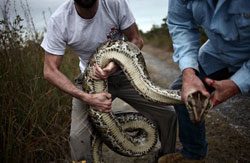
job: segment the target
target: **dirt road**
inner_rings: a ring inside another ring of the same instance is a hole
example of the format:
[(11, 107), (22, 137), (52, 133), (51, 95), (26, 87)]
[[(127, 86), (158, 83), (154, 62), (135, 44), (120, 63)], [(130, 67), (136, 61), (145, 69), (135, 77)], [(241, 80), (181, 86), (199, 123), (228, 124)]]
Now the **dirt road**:
[[(242, 96), (240, 95), (233, 98), (222, 104), (215, 107), (207, 116), (206, 124), (207, 132), (207, 138), (209, 146), (208, 152), (208, 156), (206, 160), (207, 163), (246, 163), (250, 162), (250, 96)], [(180, 73), (177, 65), (173, 63), (171, 57), (172, 53), (146, 45), (143, 49), (144, 53), (144, 57), (151, 77), (154, 82), (155, 83), (162, 87), (167, 88)], [(149, 155), (138, 158), (130, 158), (121, 156), (111, 151), (106, 147), (104, 147), (104, 158), (105, 162), (112, 163), (147, 163), (148, 159), (150, 159), (155, 151), (159, 148), (159, 143), (155, 149)], [(129, 105), (125, 103), (118, 99), (113, 102), (113, 107), (115, 110), (132, 109)], [(181, 147), (180, 143), (177, 141), (177, 147)]]

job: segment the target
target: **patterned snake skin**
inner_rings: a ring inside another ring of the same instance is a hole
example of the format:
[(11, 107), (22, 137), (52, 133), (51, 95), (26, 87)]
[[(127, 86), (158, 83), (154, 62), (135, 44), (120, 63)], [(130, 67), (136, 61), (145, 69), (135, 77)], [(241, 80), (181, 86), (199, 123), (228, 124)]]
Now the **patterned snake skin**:
[[(133, 44), (125, 41), (118, 40), (116, 41), (109, 41), (100, 46), (94, 54), (89, 62), (84, 74), (84, 79), (83, 88), (86, 92), (91, 93), (108, 92), (108, 85), (106, 80), (95, 80), (89, 77), (90, 75), (94, 73), (93, 67), (95, 63), (104, 68), (110, 61), (116, 62), (121, 68), (131, 82), (131, 83), (138, 92), (147, 99), (151, 101), (172, 105), (183, 104), (180, 94), (180, 90), (171, 90), (163, 89), (153, 84), (150, 80), (146, 67), (144, 59), (140, 50)], [(104, 142), (109, 148), (118, 153), (125, 156), (141, 156), (147, 154), (153, 148), (157, 141), (157, 129), (153, 123), (138, 113), (126, 113), (122, 114), (106, 113), (100, 112), (89, 106), (88, 112), (97, 132), (97, 136), (95, 139), (93, 147), (93, 162), (98, 163), (103, 162), (101, 155), (102, 142)], [(195, 104), (195, 110), (197, 107), (191, 95), (188, 105), (191, 109), (188, 113), (193, 114), (192, 108)], [(204, 106), (206, 109), (210, 108), (211, 102), (206, 99), (207, 101)], [(206, 113), (208, 111), (202, 111), (202, 115), (198, 119)], [(200, 96), (197, 93), (193, 96)], [(197, 118), (197, 116), (193, 116), (192, 118)]]

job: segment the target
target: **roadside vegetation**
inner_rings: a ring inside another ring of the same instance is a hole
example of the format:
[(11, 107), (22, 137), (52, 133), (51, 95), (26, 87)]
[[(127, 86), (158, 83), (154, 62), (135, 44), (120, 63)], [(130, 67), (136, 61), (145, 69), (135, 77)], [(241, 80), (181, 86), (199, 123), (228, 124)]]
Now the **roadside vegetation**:
[[(71, 102), (71, 98), (43, 79), (43, 70), (44, 52), (40, 47), (43, 34), (36, 31), (34, 26), (24, 27), (25, 21), (29, 20), (29, 24), (34, 24), (30, 18), (31, 16), (28, 11), (24, 19), (17, 14), (12, 20), (9, 11), (11, 7), (11, 1), (6, 1), (6, 4), (1, 4), (1, 10), (3, 17), (0, 21), (0, 107), (0, 163), (11, 163), (18, 162), (22, 163), (29, 162), (47, 162), (52, 161), (59, 162), (69, 159), (68, 144), (68, 135), (70, 122)], [(65, 64), (61, 68), (64, 73), (72, 79), (80, 72), (77, 68), (78, 62), (77, 58), (73, 56), (72, 51), (66, 50), (66, 54), (64, 60)], [(28, 4), (23, 4), (25, 8)]]
[[(162, 24), (160, 25), (153, 25), (150, 31), (149, 31), (145, 33), (142, 31), (140, 31), (141, 34), (143, 38), (145, 44), (148, 44), (161, 49), (168, 51), (173, 51), (173, 46), (171, 37), (169, 33), (168, 27), (166, 23), (167, 19), (167, 17), (165, 17), (164, 19), (163, 17)], [(207, 39), (207, 37), (204, 31), (200, 26), (199, 29), (201, 34), (200, 37), (201, 45), (205, 43)]]
[[(10, 8), (14, 7), (10, 0), (6, 0), (4, 4), (0, 4), (1, 10), (3, 16), (0, 20), (0, 121), (0, 163), (6, 163), (61, 162), (70, 162), (68, 140), (71, 118), (71, 97), (44, 80), (43, 73), (44, 51), (40, 46), (43, 36), (43, 32), (38, 32), (36, 29), (32, 19), (27, 2), (22, 4), (26, 14), (22, 18), (18, 13), (14, 13), (15, 17), (11, 20), (10, 12)], [(210, 161), (219, 153), (221, 157), (218, 162), (227, 162), (227, 157), (231, 157), (230, 162), (240, 155), (244, 158), (248, 158), (249, 146), (249, 142), (237, 135), (237, 132), (232, 131), (230, 137), (226, 132), (230, 131), (230, 127), (228, 127), (226, 119), (219, 120), (217, 113), (211, 118), (214, 122), (207, 125), (212, 129), (208, 133), (208, 139), (215, 150), (209, 151)], [(144, 40), (145, 44), (167, 51), (173, 51), (172, 43), (164, 18), (161, 26), (153, 26), (149, 32), (145, 33), (141, 32)], [(61, 69), (72, 81), (79, 74), (78, 61), (73, 52), (67, 47)], [(202, 32), (201, 39), (204, 44), (206, 39), (204, 32)], [(217, 132), (218, 127), (224, 129)], [(225, 148), (221, 148), (221, 143), (223, 143)], [(228, 141), (234, 142), (227, 145)], [(23, 25), (28, 23), (28, 27)], [(221, 156), (224, 152), (225, 157)]]

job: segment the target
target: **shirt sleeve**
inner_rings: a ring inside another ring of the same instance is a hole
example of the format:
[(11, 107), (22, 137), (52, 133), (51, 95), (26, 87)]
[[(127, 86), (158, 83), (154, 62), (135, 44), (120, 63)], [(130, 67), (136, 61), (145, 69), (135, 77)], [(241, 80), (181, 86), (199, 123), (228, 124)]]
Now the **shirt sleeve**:
[(64, 53), (66, 46), (66, 42), (63, 37), (61, 30), (54, 20), (52, 16), (47, 27), (47, 32), (44, 37), (43, 42), (42, 40), (41, 46), (45, 51), (54, 55), (64, 55)]
[(170, 0), (169, 2), (168, 17), (167, 22), (169, 30), (171, 36), (173, 41), (174, 53), (173, 58), (174, 62), (178, 63), (181, 71), (182, 71), (187, 68), (192, 68), (198, 71), (199, 71), (198, 64), (198, 52), (200, 45), (200, 37), (199, 39), (200, 34), (199, 30), (196, 24), (195, 24), (191, 9), (188, 9), (188, 2), (186, 2), (182, 0)]
[(127, 29), (129, 27), (134, 23), (135, 23), (135, 19), (132, 13), (128, 4), (127, 0), (119, 0), (120, 2), (118, 8), (118, 13), (119, 17), (118, 18), (120, 29), (123, 30)]
[(248, 62), (245, 62), (242, 66), (230, 79), (235, 82), (235, 83), (239, 88), (242, 94), (245, 95), (249, 93), (250, 93), (250, 60), (246, 61)]

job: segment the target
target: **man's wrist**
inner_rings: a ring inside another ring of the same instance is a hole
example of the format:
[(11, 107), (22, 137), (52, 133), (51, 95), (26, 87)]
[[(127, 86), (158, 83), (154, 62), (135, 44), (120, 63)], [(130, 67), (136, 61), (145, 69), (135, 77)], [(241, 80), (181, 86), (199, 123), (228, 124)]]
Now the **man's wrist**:
[(84, 102), (88, 104), (89, 104), (89, 103), (91, 100), (92, 95), (87, 93), (84, 93)]
[(114, 63), (114, 72), (117, 72), (120, 68), (120, 67), (115, 61)]
[(90, 98), (91, 95), (82, 91), (81, 92), (79, 96), (79, 99), (85, 103), (89, 103), (87, 102), (89, 101), (91, 97)]
[(233, 95), (237, 94), (241, 92), (239, 87), (238, 86), (233, 80), (229, 80), (231, 83), (231, 87)]
[(197, 71), (195, 69), (191, 68), (187, 68), (182, 71), (183, 76), (185, 76), (196, 75), (197, 73)]

